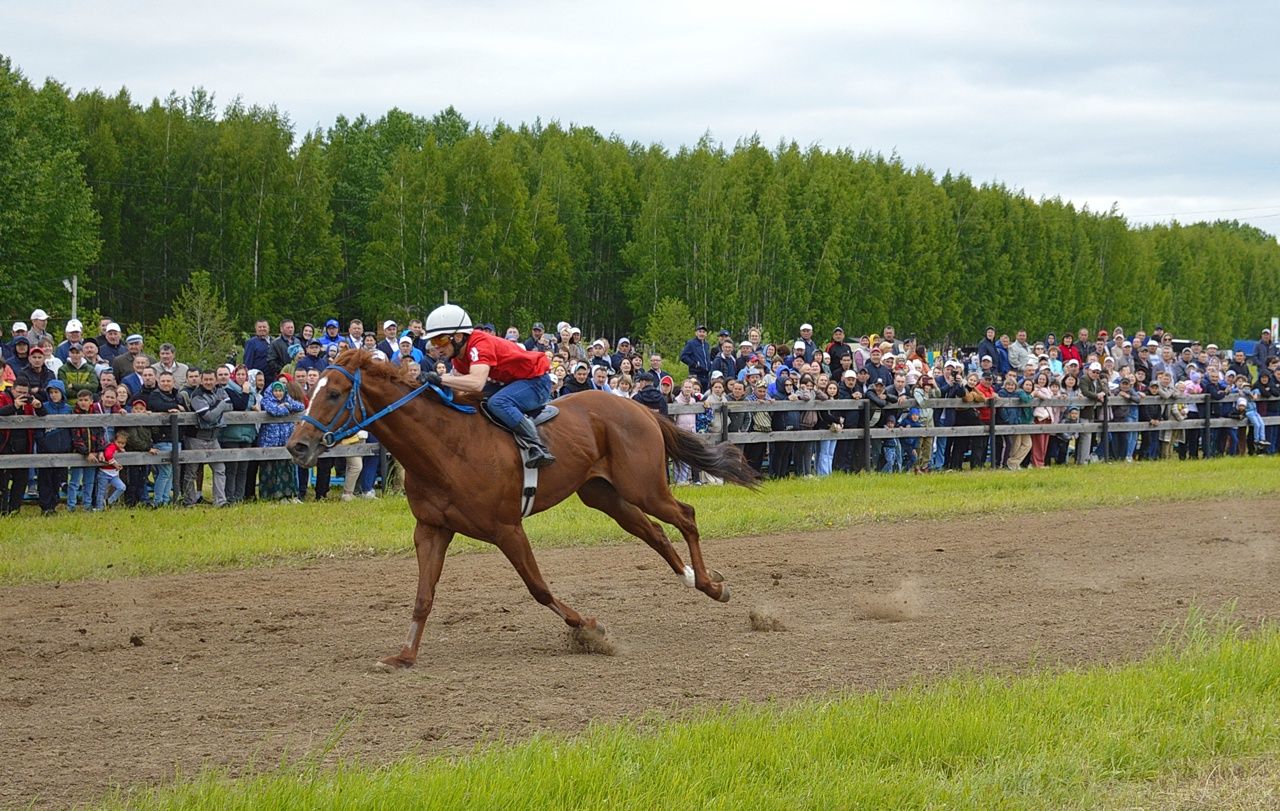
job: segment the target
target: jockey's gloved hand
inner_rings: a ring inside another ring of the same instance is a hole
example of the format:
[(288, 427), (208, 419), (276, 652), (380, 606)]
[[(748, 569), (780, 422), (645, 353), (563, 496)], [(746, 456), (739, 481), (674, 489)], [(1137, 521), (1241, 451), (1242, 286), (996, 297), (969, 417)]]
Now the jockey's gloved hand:
[(418, 380), (420, 384), (430, 383), (435, 386), (438, 387), (442, 385), (441, 376), (433, 370), (424, 370), (419, 373)]

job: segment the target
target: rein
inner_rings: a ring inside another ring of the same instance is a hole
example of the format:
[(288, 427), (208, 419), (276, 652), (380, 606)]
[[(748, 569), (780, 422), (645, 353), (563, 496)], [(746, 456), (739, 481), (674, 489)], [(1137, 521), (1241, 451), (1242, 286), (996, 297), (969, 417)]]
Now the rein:
[(326, 449), (366, 428), (378, 420), (403, 406), (426, 391), (434, 391), (445, 405), (465, 414), (471, 414), (476, 411), (475, 407), (454, 403), (453, 392), (427, 382), (372, 415), (368, 415), (361, 392), (362, 372), (359, 368), (353, 373), (341, 366), (330, 366), (326, 371), (338, 371), (351, 381), (352, 385), (344, 405), (327, 425), (306, 414), (300, 418), (322, 432), (321, 443)]

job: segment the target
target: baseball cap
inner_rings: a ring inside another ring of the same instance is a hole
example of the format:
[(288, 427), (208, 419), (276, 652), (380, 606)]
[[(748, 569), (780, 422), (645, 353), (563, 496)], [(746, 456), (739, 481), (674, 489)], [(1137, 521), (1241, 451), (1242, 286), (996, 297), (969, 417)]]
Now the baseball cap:
[(43, 309), (35, 309), (31, 314), (30, 318), (32, 321), (39, 320), (47, 320), (49, 316)]
[(64, 332), (75, 332), (82, 331), (83, 327), (81, 321), (75, 318), (68, 320)]
[(724, 377), (723, 371), (718, 370), (711, 372), (710, 379), (712, 380)]
[(406, 335), (400, 338), (398, 342), (400, 344), (408, 343), (412, 345), (413, 343), (413, 337)]
[(989, 361), (993, 361), (993, 358), (989, 355), (983, 355), (981, 359), (982, 360)]
[(393, 320), (385, 320), (382, 326), (384, 330), (388, 328), (393, 328), (397, 326), (397, 323)]
[(1089, 363), (1088, 369), (1094, 371), (1101, 371), (1102, 367), (1099, 363), (1095, 362)]
[(672, 384), (673, 386), (674, 381), (670, 375), (663, 375), (659, 382), (661, 384)]
[(707, 331), (707, 326), (703, 324), (700, 324), (695, 327), (695, 331)]
[(813, 329), (812, 325), (808, 323), (805, 323), (800, 326), (801, 331), (807, 330), (811, 330)]
[(534, 322), (531, 329), (541, 330), (545, 331), (545, 328), (542, 322)]
[(122, 332), (121, 328), (119, 324), (115, 322), (109, 322), (105, 330), (106, 333), (115, 332)]
[(592, 344), (592, 348), (598, 346), (603, 348), (605, 345), (604, 341), (600, 339), (596, 339)]
[(38, 354), (44, 355), (44, 349), (38, 344), (34, 344), (36, 345), (31, 345), (28, 356)]
[(841, 378), (853, 377), (857, 375), (854, 369), (850, 369), (844, 371)]
[(794, 343), (793, 348), (800, 349), (805, 349), (806, 345), (804, 341), (799, 340)]
[(838, 326), (833, 329), (833, 334), (838, 332), (839, 333), (843, 333), (844, 329)]
[(571, 327), (569, 331), (572, 334), (576, 334), (581, 335), (582, 333), (581, 329), (577, 327)]
[(330, 318), (325, 323), (325, 328), (331, 327), (340, 327), (339, 323), (336, 319)]
[(719, 337), (729, 337), (731, 334), (729, 330), (725, 329), (721, 329), (718, 333)]
[(19, 321), (13, 323), (11, 330), (13, 332), (18, 332), (20, 331), (25, 332), (29, 329), (26, 323)]

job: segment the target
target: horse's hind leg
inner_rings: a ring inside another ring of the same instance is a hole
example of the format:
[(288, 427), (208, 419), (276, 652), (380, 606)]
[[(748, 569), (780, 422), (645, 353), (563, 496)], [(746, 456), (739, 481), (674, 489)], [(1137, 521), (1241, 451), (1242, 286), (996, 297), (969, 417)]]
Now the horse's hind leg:
[(686, 571), (686, 567), (664, 531), (658, 524), (652, 521), (637, 507), (624, 499), (609, 481), (599, 478), (593, 478), (578, 491), (579, 498), (588, 506), (601, 511), (613, 518), (624, 530), (642, 539), (664, 559), (676, 574), (687, 579), (688, 585), (693, 586), (692, 570)]
[(511, 563), (536, 601), (549, 608), (564, 620), (570, 627), (595, 629), (599, 627), (595, 618), (585, 617), (553, 596), (539, 569), (525, 533), (520, 525), (516, 525), (504, 528), (491, 539)]
[(677, 527), (688, 545), (691, 565), (693, 570), (695, 587), (717, 601), (726, 602), (730, 599), (730, 589), (727, 583), (721, 582), (718, 576), (712, 577), (705, 566), (700, 546), (700, 537), (695, 518), (695, 512), (693, 506), (677, 501), (663, 482), (660, 489), (648, 491), (629, 501), (644, 512)]

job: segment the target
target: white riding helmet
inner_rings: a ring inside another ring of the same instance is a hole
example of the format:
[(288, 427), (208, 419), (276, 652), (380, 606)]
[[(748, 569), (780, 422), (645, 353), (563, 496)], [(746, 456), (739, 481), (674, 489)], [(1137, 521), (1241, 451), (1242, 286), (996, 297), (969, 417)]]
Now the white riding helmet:
[(468, 314), (459, 306), (452, 304), (445, 304), (433, 310), (427, 317), (424, 325), (425, 337), (429, 339), (442, 334), (447, 334), (451, 335), (458, 332), (469, 333), (473, 331), (472, 322)]

